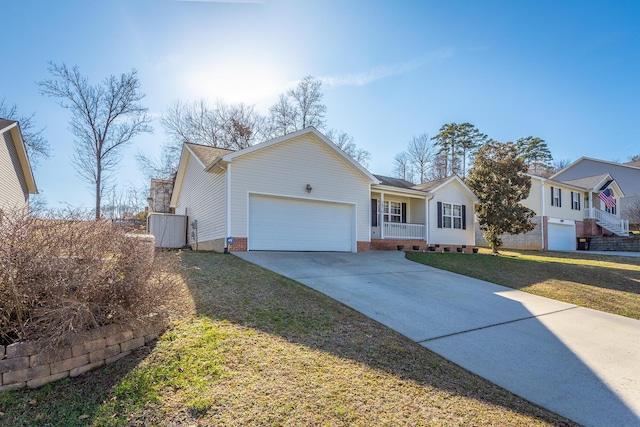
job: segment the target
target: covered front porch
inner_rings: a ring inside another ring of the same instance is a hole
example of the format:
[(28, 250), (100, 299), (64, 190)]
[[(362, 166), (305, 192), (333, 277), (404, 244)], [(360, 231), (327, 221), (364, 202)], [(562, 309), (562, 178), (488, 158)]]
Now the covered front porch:
[[(597, 226), (590, 234), (596, 236), (605, 234), (604, 229), (616, 236), (629, 236), (629, 221), (618, 216), (618, 202), (624, 195), (615, 181), (612, 178), (596, 191), (591, 189), (585, 193), (585, 199), (588, 205), (584, 207), (584, 220), (588, 223), (590, 222)], [(591, 227), (585, 227), (586, 232)]]
[(400, 191), (396, 190), (379, 190), (371, 192), (371, 240), (411, 241), (415, 245), (426, 245), (428, 238), (427, 218), (428, 200), (430, 196), (423, 192), (408, 189)]

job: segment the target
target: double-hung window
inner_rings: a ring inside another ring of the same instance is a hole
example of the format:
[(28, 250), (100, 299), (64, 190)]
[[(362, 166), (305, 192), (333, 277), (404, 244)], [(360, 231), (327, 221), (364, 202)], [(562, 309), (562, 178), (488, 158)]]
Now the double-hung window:
[(551, 189), (551, 206), (555, 206), (560, 207), (562, 206), (561, 188), (556, 188), (552, 186)]
[(400, 223), (402, 222), (403, 214), (403, 207), (401, 202), (385, 201), (384, 204), (384, 222)]
[(580, 204), (580, 193), (571, 191), (571, 209), (574, 210), (579, 210), (581, 209)]
[(446, 228), (463, 229), (463, 206), (459, 204), (443, 203), (441, 205), (441, 228)]

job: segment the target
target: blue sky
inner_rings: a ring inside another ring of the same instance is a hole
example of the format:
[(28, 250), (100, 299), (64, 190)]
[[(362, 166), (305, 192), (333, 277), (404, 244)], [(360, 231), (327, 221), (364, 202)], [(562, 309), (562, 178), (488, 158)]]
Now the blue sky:
[[(576, 160), (580, 155), (623, 162), (640, 151), (637, 127), (640, 122), (640, 1), (360, 1), (330, 0), (278, 1), (72, 0), (58, 1), (13, 0), (3, 3), (4, 62), (0, 68), (1, 98), (17, 105), (22, 113), (36, 113), (35, 119), (51, 145), (53, 157), (40, 163), (35, 172), (37, 185), (51, 207), (93, 207), (91, 189), (75, 175), (71, 162), (73, 137), (68, 130), (69, 113), (39, 93), (36, 82), (47, 78), (47, 61), (76, 65), (93, 82), (137, 68), (149, 113), (156, 119), (173, 101), (216, 100), (254, 104), (263, 114), (295, 81), (309, 74), (322, 79), (328, 126), (353, 135), (357, 145), (371, 152), (371, 172), (391, 175), (394, 155), (404, 150), (411, 137), (424, 132), (434, 136), (444, 122), (469, 122), (493, 139), (506, 142), (530, 135), (545, 139), (555, 159)], [(137, 152), (157, 153), (166, 139), (159, 121), (154, 120), (154, 134), (137, 137), (125, 153), (118, 178), (120, 185), (145, 184), (134, 158)]]

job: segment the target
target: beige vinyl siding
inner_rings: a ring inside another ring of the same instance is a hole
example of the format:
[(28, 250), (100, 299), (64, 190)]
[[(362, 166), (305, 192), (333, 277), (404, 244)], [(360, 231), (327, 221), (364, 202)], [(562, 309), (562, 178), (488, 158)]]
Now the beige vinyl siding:
[(6, 131), (0, 135), (0, 209), (4, 210), (17, 209), (23, 209), (28, 207), (28, 191), (24, 176), (10, 131)]
[[(369, 241), (370, 189), (368, 180), (343, 158), (310, 133), (234, 159), (231, 163), (231, 233), (233, 237), (246, 237), (248, 233), (248, 196), (249, 192), (290, 197), (339, 202), (356, 203), (357, 226), (356, 235), (357, 241)], [(305, 189), (308, 183), (313, 188), (310, 193)]]
[(208, 241), (225, 237), (225, 211), (226, 207), (225, 188), (225, 172), (217, 173), (205, 172), (201, 164), (189, 154), (180, 194), (176, 204), (175, 214), (184, 215), (187, 207), (188, 225), (188, 243), (193, 244), (195, 240), (192, 236), (192, 228), (190, 224), (197, 219), (198, 242)]
[(412, 198), (408, 204), (408, 212), (409, 210), (407, 221), (408, 223), (417, 224), (425, 224), (425, 203), (426, 203), (424, 199), (414, 199)]
[[(471, 194), (457, 181), (451, 181), (446, 185), (435, 193), (434, 197), (429, 202), (429, 235), (428, 244), (475, 245), (474, 224), (474, 210), (473, 208), (475, 200)], [(438, 202), (457, 204), (466, 206), (466, 229), (442, 228), (438, 228)]]
[[(522, 205), (534, 211), (538, 215), (542, 214), (541, 210), (542, 204), (542, 195), (541, 191), (542, 187), (542, 180), (538, 178), (532, 177), (531, 180), (531, 187), (530, 192), (528, 197), (522, 201)], [(546, 198), (550, 196), (545, 194)]]
[[(571, 192), (579, 192), (577, 189), (566, 187), (559, 183), (546, 181), (543, 189), (544, 193), (545, 211), (545, 216), (552, 218), (575, 220), (580, 221), (584, 219), (584, 211), (585, 205), (584, 194), (580, 192), (580, 210), (575, 210), (571, 209)], [(561, 188), (561, 206), (551, 206), (551, 186), (555, 189)]]

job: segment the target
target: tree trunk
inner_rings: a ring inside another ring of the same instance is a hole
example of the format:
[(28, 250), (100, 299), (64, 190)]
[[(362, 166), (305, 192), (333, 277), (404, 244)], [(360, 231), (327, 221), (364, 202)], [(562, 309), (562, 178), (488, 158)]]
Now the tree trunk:
[(95, 216), (96, 220), (99, 220), (101, 216), (101, 164), (99, 161), (96, 166), (97, 166), (96, 175), (96, 185)]

